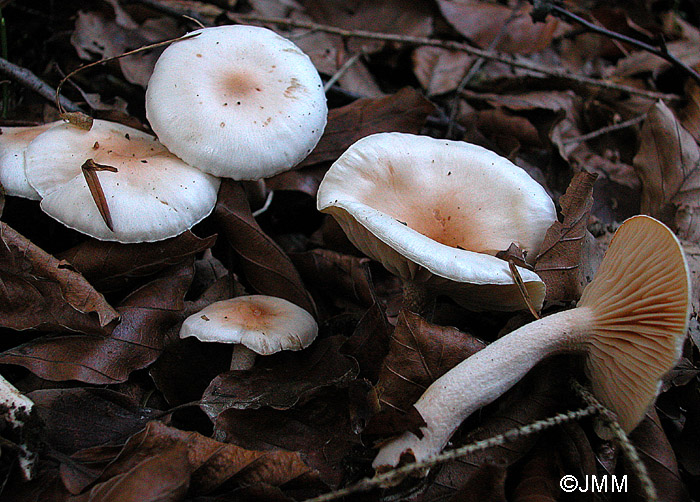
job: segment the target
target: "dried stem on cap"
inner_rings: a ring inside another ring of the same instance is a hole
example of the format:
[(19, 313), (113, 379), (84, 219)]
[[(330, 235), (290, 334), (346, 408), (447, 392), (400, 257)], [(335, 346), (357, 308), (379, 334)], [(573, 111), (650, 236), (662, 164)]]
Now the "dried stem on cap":
[(98, 164), (92, 159), (89, 159), (80, 167), (86, 180), (88, 187), (98, 209), (98, 210), (109, 230), (114, 232), (114, 228), (108, 204), (96, 173), (98, 171), (118, 172), (117, 168), (110, 166)]
[(420, 461), (439, 453), (457, 428), (471, 413), (494, 400), (522, 378), (534, 365), (547, 356), (562, 352), (582, 352), (586, 354), (586, 369), (595, 396), (618, 416), (619, 423), (626, 432), (634, 429), (656, 397), (661, 379), (677, 362), (687, 330), (690, 302), (689, 272), (681, 246), (673, 233), (661, 223), (647, 216), (637, 216), (628, 220), (618, 229), (594, 279), (586, 288), (576, 308), (549, 316), (524, 326), (503, 337), (450, 370), (430, 386), (415, 405), (427, 425), (421, 428), (422, 438), (408, 432), (384, 445), (374, 460), (373, 466), (397, 465), (402, 453), (409, 451)]

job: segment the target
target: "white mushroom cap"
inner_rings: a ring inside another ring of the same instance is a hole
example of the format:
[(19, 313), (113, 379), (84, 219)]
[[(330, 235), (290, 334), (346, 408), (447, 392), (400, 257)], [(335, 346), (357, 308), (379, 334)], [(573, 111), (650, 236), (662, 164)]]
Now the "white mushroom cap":
[[(318, 193), (318, 209), (332, 214), (338, 221), (351, 241), (364, 253), (379, 261), (390, 271), (405, 280), (425, 282), (428, 287), (450, 295), (464, 306), (475, 309), (519, 309), (525, 306), (506, 262), (491, 256), (515, 243), (526, 253), (529, 262), (535, 259), (547, 230), (556, 219), (555, 206), (545, 190), (524, 171), (507, 160), (481, 147), (467, 143), (399, 133), (380, 133), (358, 140), (333, 164), (321, 183)], [(519, 267), (520, 274), (536, 307), (541, 306), (546, 286), (534, 272)]]
[(28, 144), (40, 134), (54, 126), (64, 122), (57, 121), (37, 126), (27, 127), (1, 127), (0, 132), (0, 182), (8, 195), (23, 197), (38, 201), (41, 197), (27, 181), (25, 171), (25, 152)]
[(185, 320), (180, 331), (180, 338), (195, 336), (199, 341), (242, 344), (259, 355), (270, 355), (283, 350), (301, 350), (312, 344), (318, 333), (318, 326), (312, 315), (302, 308), (282, 298), (260, 295), (238, 297), (213, 303)]
[[(26, 172), (28, 181), (42, 198), (41, 207), (47, 214), (69, 227), (98, 239), (128, 243), (157, 241), (178, 235), (206, 217), (214, 209), (220, 180), (188, 165), (172, 154), (152, 136), (121, 124), (95, 119), (90, 132), (68, 124), (58, 125), (39, 136), (29, 144), (26, 154)], [(114, 226), (114, 232), (107, 227), (92, 196), (81, 168), (88, 159), (93, 159), (95, 163), (115, 167), (117, 172), (96, 172), (105, 197)]]
[(160, 140), (174, 153), (190, 164), (215, 175), (240, 180), (252, 180), (270, 176), (292, 168), (310, 153), (320, 138), (326, 124), (327, 108), (322, 82), (311, 60), (292, 42), (265, 28), (239, 25), (197, 29), (197, 36), (174, 43), (165, 50), (157, 62), (146, 92), (147, 117)]

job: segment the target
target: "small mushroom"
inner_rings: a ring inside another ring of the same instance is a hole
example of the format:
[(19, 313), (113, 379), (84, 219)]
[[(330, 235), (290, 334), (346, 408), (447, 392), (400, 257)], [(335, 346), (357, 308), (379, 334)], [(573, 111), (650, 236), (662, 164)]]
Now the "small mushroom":
[(231, 365), (231, 370), (243, 370), (252, 368), (257, 355), (269, 355), (285, 350), (299, 351), (305, 348), (313, 342), (318, 333), (318, 326), (312, 315), (300, 307), (284, 299), (263, 295), (239, 296), (238, 297), (213, 303), (185, 320), (180, 331), (180, 338), (192, 336), (203, 342), (235, 343)]
[(40, 134), (57, 125), (64, 122), (57, 121), (37, 126), (25, 127), (1, 127), (0, 132), (0, 183), (8, 195), (22, 197), (34, 200), (40, 200), (40, 196), (27, 181), (25, 170), (25, 152), (30, 142)]
[[(544, 189), (523, 170), (497, 154), (478, 146), (467, 143), (399, 133), (380, 133), (363, 138), (351, 146), (328, 170), (318, 190), (317, 206), (320, 211), (332, 214), (355, 246), (403, 280), (405, 291), (425, 289), (449, 295), (465, 307), (475, 310), (518, 310), (526, 307), (506, 261), (492, 256), (516, 243), (530, 262), (534, 260), (547, 230), (556, 219), (554, 204)], [(517, 268), (536, 309), (542, 306), (546, 286), (535, 273), (523, 268)]]
[[(125, 243), (157, 241), (178, 235), (205, 218), (214, 209), (220, 180), (188, 165), (171, 153), (152, 136), (130, 127), (102, 120), (94, 120), (92, 128), (87, 131), (66, 123), (54, 127), (35, 138), (27, 147), (25, 171), (30, 184), (42, 198), (41, 207), (47, 214), (69, 227), (98, 239)], [(105, 171), (91, 173), (103, 196), (102, 201), (96, 199), (83, 171), (86, 165), (96, 166)], [(112, 229), (104, 215), (105, 211), (111, 216)]]
[(208, 173), (238, 180), (257, 180), (290, 169), (308, 155), (321, 137), (326, 124), (327, 106), (321, 79), (309, 57), (292, 42), (265, 28), (239, 25), (199, 29), (193, 33), (197, 35), (174, 43), (165, 50), (157, 62), (146, 92), (147, 117), (159, 140), (186, 162)]
[(439, 453), (457, 428), (471, 413), (494, 400), (516, 383), (540, 360), (555, 353), (582, 352), (594, 395), (608, 408), (616, 413), (621, 426), (627, 433), (636, 427), (657, 395), (661, 379), (678, 361), (687, 329), (690, 310), (690, 276), (680, 243), (669, 229), (652, 217), (638, 216), (629, 219), (618, 229), (592, 282), (586, 287), (576, 308), (549, 316), (524, 326), (499, 339), (459, 364), (435, 381), (414, 405), (425, 421), (422, 439), (409, 432), (383, 445), (373, 463), (375, 468), (386, 465), (397, 466), (402, 452), (410, 452), (420, 461)]

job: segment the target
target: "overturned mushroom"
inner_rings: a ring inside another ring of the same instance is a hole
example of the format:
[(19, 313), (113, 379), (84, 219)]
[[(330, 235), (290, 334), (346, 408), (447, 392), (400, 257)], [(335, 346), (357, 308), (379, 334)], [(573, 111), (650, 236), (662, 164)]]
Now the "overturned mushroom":
[(312, 315), (300, 307), (284, 299), (260, 295), (238, 297), (213, 303), (185, 320), (180, 331), (180, 338), (192, 336), (201, 341), (235, 344), (232, 358), (231, 369), (236, 370), (251, 369), (257, 355), (269, 355), (285, 350), (302, 350), (312, 343), (318, 334), (318, 326)]
[(188, 163), (214, 175), (241, 180), (257, 180), (290, 169), (308, 155), (321, 137), (326, 123), (327, 107), (322, 82), (311, 60), (295, 44), (266, 28), (239, 25), (200, 29), (194, 32), (195, 36), (173, 44), (165, 50), (158, 60), (147, 88), (146, 105), (148, 119), (161, 142)]
[[(47, 214), (69, 227), (99, 239), (125, 243), (157, 241), (178, 235), (199, 222), (212, 211), (216, 202), (219, 180), (188, 165), (172, 154), (152, 136), (131, 127), (96, 119), (88, 132), (69, 124), (57, 125), (37, 137), (27, 147), (25, 168), (28, 181), (42, 198), (41, 207)], [(96, 188), (102, 195), (101, 199), (94, 196)]]
[(524, 326), (499, 339), (447, 372), (428, 388), (415, 405), (426, 423), (421, 429), (422, 439), (409, 432), (383, 445), (373, 463), (375, 467), (398, 464), (402, 452), (411, 452), (417, 460), (423, 460), (439, 453), (462, 421), (479, 408), (493, 401), (523, 377), (537, 362), (554, 353), (578, 351), (586, 354), (586, 369), (595, 396), (617, 415), (620, 424), (627, 433), (635, 428), (658, 393), (661, 377), (676, 365), (687, 330), (690, 308), (690, 276), (680, 243), (669, 229), (652, 217), (638, 216), (629, 219), (618, 229), (593, 281), (586, 287), (577, 308), (549, 316)]
[[(363, 138), (350, 147), (331, 167), (323, 179), (318, 192), (318, 209), (333, 215), (353, 243), (364, 253), (377, 260), (403, 280), (405, 291), (438, 291), (451, 296), (463, 306), (476, 310), (516, 310), (527, 308), (510, 271), (508, 263), (492, 256), (516, 243), (530, 262), (534, 260), (547, 230), (556, 219), (554, 204), (543, 188), (524, 171), (504, 158), (481, 147), (467, 143), (399, 133), (380, 133)], [(535, 307), (541, 307), (544, 297), (545, 285), (535, 273), (523, 268), (517, 268)]]

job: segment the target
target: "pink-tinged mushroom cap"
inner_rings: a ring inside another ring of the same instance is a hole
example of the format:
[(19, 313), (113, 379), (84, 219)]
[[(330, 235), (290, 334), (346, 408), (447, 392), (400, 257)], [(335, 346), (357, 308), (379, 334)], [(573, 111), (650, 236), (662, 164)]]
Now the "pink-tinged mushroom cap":
[(238, 297), (213, 303), (185, 320), (180, 331), (180, 337), (184, 338), (192, 336), (203, 342), (213, 342), (239, 344), (252, 353), (245, 357), (236, 354), (233, 358), (246, 359), (246, 363), (235, 361), (232, 365), (232, 369), (247, 369), (252, 366), (255, 354), (262, 355), (269, 355), (285, 350), (297, 351), (306, 348), (314, 341), (318, 333), (318, 326), (312, 315), (302, 308), (282, 298), (262, 295), (251, 295)]
[[(42, 198), (41, 207), (47, 214), (69, 227), (99, 239), (125, 243), (157, 241), (178, 235), (206, 217), (214, 209), (220, 180), (188, 165), (172, 154), (152, 136), (121, 124), (96, 119), (89, 132), (68, 124), (55, 126), (32, 141), (26, 151), (26, 172), (28, 181)], [(103, 171), (95, 173), (99, 180), (114, 227), (113, 231), (108, 228), (89, 189), (82, 167), (89, 158), (97, 164), (115, 168), (117, 172)]]
[(322, 82), (311, 60), (294, 43), (265, 28), (239, 25), (197, 29), (194, 37), (174, 43), (166, 49), (158, 60), (147, 88), (146, 99), (147, 116), (160, 141), (174, 153), (190, 164), (214, 175), (241, 180), (256, 180), (290, 169), (309, 154), (320, 138), (326, 124), (327, 108)]
[(39, 135), (54, 126), (64, 122), (58, 121), (37, 126), (27, 127), (1, 127), (0, 132), (0, 182), (8, 195), (22, 197), (37, 200), (41, 198), (34, 188), (28, 183), (25, 172), (25, 152), (29, 143)]
[[(547, 229), (557, 219), (554, 204), (543, 188), (524, 171), (507, 160), (481, 147), (466, 143), (400, 133), (380, 133), (358, 140), (333, 164), (322, 181), (318, 193), (318, 209), (334, 216), (350, 239), (361, 251), (380, 262), (390, 271), (405, 280), (424, 282), (428, 287), (449, 295), (468, 308), (508, 310), (524, 308), (525, 304), (515, 284), (507, 262), (493, 257), (498, 251), (508, 249), (511, 243), (518, 244), (530, 262), (536, 257)], [(520, 274), (535, 306), (541, 306), (546, 286), (534, 272), (519, 267)]]

